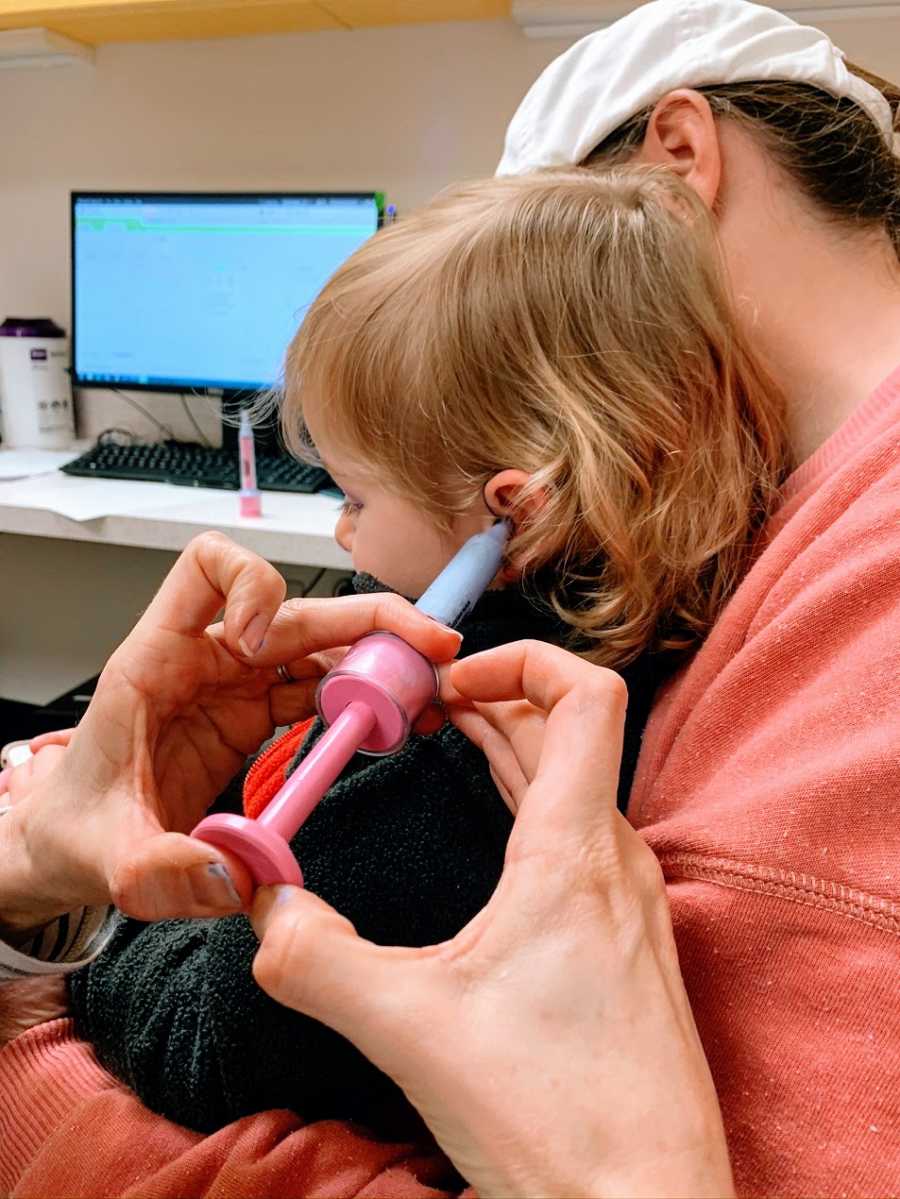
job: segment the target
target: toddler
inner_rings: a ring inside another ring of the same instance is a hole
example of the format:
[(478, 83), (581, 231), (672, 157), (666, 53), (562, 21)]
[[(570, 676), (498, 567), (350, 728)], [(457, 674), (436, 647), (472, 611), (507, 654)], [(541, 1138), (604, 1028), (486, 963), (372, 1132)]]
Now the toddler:
[[(631, 692), (620, 796), (627, 798), (642, 727), (657, 678), (700, 642), (743, 572), (784, 470), (780, 397), (736, 330), (709, 215), (672, 174), (627, 168), (602, 174), (568, 171), (476, 183), (448, 192), (410, 218), (378, 234), (339, 269), (310, 309), (287, 354), (282, 412), (286, 440), (301, 454), (322, 461), (346, 492), (335, 535), (353, 557), (357, 587), (419, 595), (467, 537), (503, 514), (515, 525), (504, 570), (462, 626), (464, 654), (527, 637), (559, 642), (624, 673)], [(383, 1130), (404, 1110), (397, 1090), (346, 1041), (314, 1021), (277, 1005), (257, 988), (250, 972), (257, 941), (244, 915), (215, 921), (168, 921), (150, 926), (124, 919), (107, 951), (70, 984), (76, 1021), (104, 1064), (125, 1080), (152, 1109), (205, 1132), (260, 1108), (291, 1107), (307, 1118), (357, 1118)], [(356, 757), (292, 842), (308, 886), (350, 919), (364, 937), (386, 944), (421, 945), (449, 939), (486, 903), (499, 877), (512, 820), (482, 755), (454, 727), (448, 725), (388, 758)], [(320, 730), (316, 724), (300, 744), (295, 762), (309, 750)], [(248, 807), (252, 808), (258, 771), (248, 780)]]

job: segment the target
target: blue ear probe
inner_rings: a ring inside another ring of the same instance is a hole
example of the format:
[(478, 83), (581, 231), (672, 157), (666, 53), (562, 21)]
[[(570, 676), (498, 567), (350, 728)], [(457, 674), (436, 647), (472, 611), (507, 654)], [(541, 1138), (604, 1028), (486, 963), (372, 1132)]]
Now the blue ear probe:
[(416, 605), (419, 610), (448, 626), (453, 627), (468, 614), (500, 569), (506, 545), (511, 532), (509, 521), (502, 520), (486, 531), (469, 538), (451, 561), (422, 595)]

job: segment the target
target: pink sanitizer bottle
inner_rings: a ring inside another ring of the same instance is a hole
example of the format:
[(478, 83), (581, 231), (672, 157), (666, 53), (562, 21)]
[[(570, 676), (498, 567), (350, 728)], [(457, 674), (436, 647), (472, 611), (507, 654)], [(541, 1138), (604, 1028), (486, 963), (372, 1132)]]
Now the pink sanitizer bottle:
[(262, 517), (262, 504), (257, 482), (254, 436), (249, 414), (245, 409), (240, 412), (240, 422), (238, 442), (239, 450), (240, 489), (239, 498), (239, 513), (241, 517)]
[[(390, 754), (403, 747), (418, 717), (437, 696), (438, 682), (434, 665), (395, 634), (375, 631), (360, 640), (319, 684), (316, 706), (327, 729), (257, 820), (230, 814), (216, 814), (201, 821), (191, 835), (235, 854), (244, 862), (257, 885), (288, 883), (303, 885), (302, 872), (288, 844), (356, 751), (379, 756)], [(509, 532), (509, 524), (501, 521), (485, 532), (470, 538), (415, 605), (417, 609), (452, 627), (470, 611), (499, 570)]]

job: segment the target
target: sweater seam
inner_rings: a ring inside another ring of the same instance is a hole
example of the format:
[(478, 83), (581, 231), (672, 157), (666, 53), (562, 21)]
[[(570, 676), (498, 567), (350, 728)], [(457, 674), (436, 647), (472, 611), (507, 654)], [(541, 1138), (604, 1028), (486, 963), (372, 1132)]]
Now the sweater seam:
[(756, 865), (722, 858), (707, 858), (702, 855), (686, 853), (669, 853), (660, 855), (659, 860), (666, 879), (687, 878), (709, 882), (728, 888), (755, 892), (837, 914), (900, 937), (900, 905), (888, 899), (806, 873)]

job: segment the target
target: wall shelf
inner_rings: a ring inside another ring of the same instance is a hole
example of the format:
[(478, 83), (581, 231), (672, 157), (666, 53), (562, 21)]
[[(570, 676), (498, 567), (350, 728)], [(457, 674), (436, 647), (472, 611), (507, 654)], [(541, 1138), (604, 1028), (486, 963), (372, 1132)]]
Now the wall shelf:
[(0, 30), (42, 27), (92, 46), (113, 42), (209, 38), (273, 33), (343, 30), (408, 23), (494, 19), (509, 16), (511, 0), (42, 0), (0, 0)]

